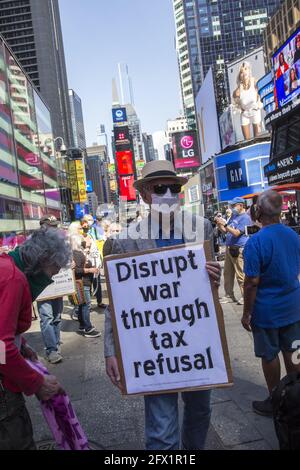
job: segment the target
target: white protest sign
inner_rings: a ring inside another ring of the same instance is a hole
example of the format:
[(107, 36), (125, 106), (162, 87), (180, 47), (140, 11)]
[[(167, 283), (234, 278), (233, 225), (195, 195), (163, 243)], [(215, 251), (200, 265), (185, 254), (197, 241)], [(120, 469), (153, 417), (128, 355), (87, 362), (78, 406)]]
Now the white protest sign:
[(75, 291), (75, 284), (74, 279), (73, 272), (71, 268), (67, 269), (61, 269), (59, 273), (52, 278), (54, 282), (47, 287), (40, 295), (36, 300), (39, 301), (47, 300), (55, 298), (73, 294)]
[(206, 262), (205, 251), (203, 245), (190, 245), (161, 250), (152, 250), (148, 252), (115, 256), (106, 258), (106, 270), (110, 295), (110, 304), (116, 341), (124, 386), (127, 394), (147, 393), (205, 388), (228, 385), (232, 379), (221, 308), (216, 311), (211, 285), (205, 266)]

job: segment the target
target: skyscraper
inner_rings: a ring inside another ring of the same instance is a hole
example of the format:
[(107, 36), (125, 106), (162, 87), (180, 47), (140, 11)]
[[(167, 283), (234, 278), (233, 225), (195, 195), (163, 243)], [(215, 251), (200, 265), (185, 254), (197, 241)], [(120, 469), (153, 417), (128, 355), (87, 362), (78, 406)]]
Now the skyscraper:
[(119, 63), (118, 65), (119, 87), (121, 95), (121, 104), (125, 104), (129, 103), (134, 106), (134, 97), (132, 81), (131, 77), (129, 75), (129, 70), (128, 65), (123, 63)]
[(73, 140), (75, 147), (78, 147), (82, 149), (86, 149), (86, 141), (84, 125), (83, 116), (82, 105), (80, 97), (76, 94), (74, 90), (69, 89), (69, 93), (70, 105), (72, 125), (73, 136)]
[(59, 10), (58, 0), (0, 0), (0, 31), (28, 75), (43, 97), (50, 108), (52, 121), (53, 132), (55, 137), (62, 136), (66, 145), (73, 145), (67, 77)]
[(262, 35), (269, 17), (280, 4), (282, 0), (173, 0), (174, 13), (176, 28), (176, 44), (180, 74), (180, 78), (184, 110), (190, 127), (195, 123), (195, 111), (194, 100), (205, 77), (210, 67), (213, 68), (219, 92), (222, 85), (222, 77), (226, 93), (227, 85), (224, 78), (225, 64), (239, 56), (243, 56), (252, 49), (262, 45), (263, 40)]
[(144, 148), (145, 153), (145, 157), (146, 163), (150, 162), (151, 161), (156, 160), (156, 156), (153, 143), (153, 136), (146, 133), (142, 133)]
[(109, 203), (111, 202), (109, 179), (108, 168), (109, 163), (108, 159), (107, 148), (108, 147), (104, 146), (95, 145), (86, 149), (87, 154), (86, 159), (86, 173), (87, 181), (91, 180), (93, 189), (98, 199), (98, 204)]

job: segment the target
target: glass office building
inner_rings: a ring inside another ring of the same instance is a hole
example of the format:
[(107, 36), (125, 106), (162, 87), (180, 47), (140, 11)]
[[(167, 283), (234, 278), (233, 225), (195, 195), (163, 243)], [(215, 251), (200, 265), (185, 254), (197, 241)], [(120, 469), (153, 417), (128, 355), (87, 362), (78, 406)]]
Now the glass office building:
[[(249, 51), (262, 45), (263, 41), (263, 32), (268, 22), (268, 19), (281, 4), (281, 0), (173, 0), (176, 31), (176, 44), (180, 74), (183, 104), (190, 125), (195, 115), (194, 100), (205, 77), (211, 66), (214, 70), (215, 76), (224, 73), (225, 64), (248, 53)], [(225, 80), (225, 93), (228, 86)]]
[(12, 53), (0, 36), (0, 250), (12, 248), (22, 240), (26, 234), (39, 227), (39, 221), (43, 214), (50, 213), (60, 218), (60, 195), (57, 182), (57, 174), (50, 115), (49, 111), (37, 92)]

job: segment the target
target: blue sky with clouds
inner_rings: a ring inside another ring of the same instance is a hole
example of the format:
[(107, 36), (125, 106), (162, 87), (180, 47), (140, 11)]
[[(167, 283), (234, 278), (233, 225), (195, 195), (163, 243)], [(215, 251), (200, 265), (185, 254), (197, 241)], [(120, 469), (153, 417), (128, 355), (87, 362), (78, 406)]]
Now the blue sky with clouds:
[(111, 110), (112, 96), (112, 78), (117, 76), (117, 62), (127, 63), (133, 83), (136, 110), (141, 120), (143, 132), (150, 133), (165, 129), (166, 119), (178, 116), (181, 106), (179, 76), (174, 42), (175, 34), (172, 0), (59, 0), (69, 85), (82, 99), (86, 133), (88, 146), (96, 140), (96, 127), (101, 123), (105, 123), (109, 139), (112, 126)]

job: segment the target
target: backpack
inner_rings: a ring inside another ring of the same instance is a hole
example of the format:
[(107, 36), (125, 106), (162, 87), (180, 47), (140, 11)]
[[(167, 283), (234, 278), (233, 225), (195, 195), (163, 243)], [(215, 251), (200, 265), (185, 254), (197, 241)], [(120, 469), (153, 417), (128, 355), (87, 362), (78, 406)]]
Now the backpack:
[(273, 416), (276, 434), (279, 441), (280, 450), (300, 450), (300, 373), (295, 372), (289, 374), (282, 379), (272, 393)]

